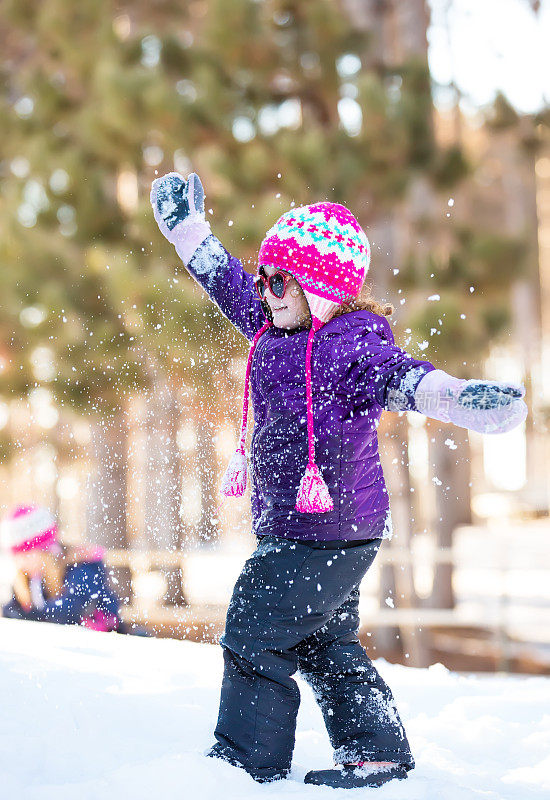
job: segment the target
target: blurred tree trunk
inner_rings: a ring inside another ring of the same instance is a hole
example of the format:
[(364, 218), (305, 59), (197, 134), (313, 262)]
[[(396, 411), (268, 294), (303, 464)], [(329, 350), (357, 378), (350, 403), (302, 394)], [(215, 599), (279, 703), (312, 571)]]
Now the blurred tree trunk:
[[(470, 471), (469, 442), (467, 429), (446, 425), (435, 420), (428, 420), (428, 428), (430, 463), (433, 467), (435, 488), (435, 514), (434, 527), (436, 534), (436, 544), (438, 548), (452, 548), (454, 529), (461, 524), (467, 524), (471, 522), (469, 477)], [(431, 594), (425, 604), (431, 607), (452, 609), (455, 605), (455, 597), (453, 583), (453, 562), (436, 563), (434, 567), (434, 580)], [(458, 448), (452, 449), (446, 443), (450, 438)]]
[[(406, 414), (388, 413), (385, 417), (382, 449), (384, 460), (383, 470), (389, 494), (394, 532), (392, 540), (385, 546), (396, 551), (393, 563), (382, 565), (380, 579), (380, 608), (387, 608), (386, 598), (391, 597), (398, 608), (412, 608), (418, 606), (418, 599), (414, 586), (412, 562), (401, 563), (398, 550), (404, 549), (410, 552), (412, 538), (414, 531), (414, 515), (409, 467), (408, 442), (408, 422)], [(424, 666), (426, 662), (422, 633), (404, 625), (401, 629), (394, 627), (385, 629), (381, 637), (377, 636), (381, 646), (388, 647), (395, 646), (395, 637), (399, 634), (403, 654), (408, 653), (409, 657), (407, 663), (412, 666)]]
[[(542, 304), (539, 243), (538, 234), (539, 224), (537, 202), (537, 190), (534, 154), (529, 148), (512, 148), (510, 132), (496, 137), (498, 151), (503, 162), (511, 167), (503, 171), (505, 224), (508, 232), (526, 236), (528, 245), (526, 274), (518, 277), (513, 283), (511, 289), (511, 303), (516, 351), (525, 370), (524, 384), (526, 388), (525, 401), (530, 409), (536, 408), (542, 389), (538, 366), (542, 363)], [(541, 458), (544, 452), (544, 442), (540, 431), (537, 427), (537, 412), (529, 413), (524, 423), (526, 455), (526, 482), (521, 494), (525, 501), (537, 511), (547, 511), (549, 502), (546, 477), (540, 468)], [(527, 141), (530, 134), (529, 123), (524, 119), (519, 120), (519, 133)]]
[(203, 412), (197, 417), (197, 457), (198, 479), (200, 484), (201, 512), (198, 528), (198, 540), (203, 544), (213, 545), (217, 543), (219, 538), (219, 528), (217, 514), (217, 485), (218, 469), (216, 449), (213, 438), (213, 433), (215, 429), (215, 423), (211, 416)]
[[(346, 0), (346, 8), (358, 27), (367, 33), (365, 62), (374, 68), (390, 68), (407, 63), (425, 66), (427, 75), (427, 30), (429, 22), (429, 11), (425, 0), (412, 0), (407, 3), (397, 3), (390, 0)], [(423, 219), (438, 220), (438, 200), (431, 182), (419, 172), (412, 175), (406, 199), (386, 217), (370, 220), (369, 235), (381, 251), (375, 255), (378, 265), (376, 277), (381, 291), (385, 293), (391, 265), (404, 261), (413, 242), (415, 251), (424, 253), (427, 261), (438, 240), (439, 227), (422, 225)], [(389, 440), (392, 456), (384, 473), (391, 489), (394, 524), (401, 546), (409, 547), (411, 534), (411, 490), (406, 444), (408, 440), (406, 415), (393, 421), (393, 431)], [(467, 460), (460, 462), (467, 468), (452, 471), (447, 459), (450, 450), (443, 442), (449, 435), (448, 430), (443, 440), (436, 436), (431, 448), (437, 474), (445, 468), (445, 486), (452, 485), (460, 500), (453, 503), (452, 497), (438, 498), (434, 523), (438, 541), (450, 544), (453, 530), (448, 528), (448, 520), (469, 521), (469, 489), (470, 477)], [(422, 100), (426, 112), (416, 155), (422, 162), (435, 142), (433, 111), (429, 84), (426, 84)], [(449, 564), (437, 567), (432, 599), (452, 608), (452, 568)], [(399, 576), (407, 604), (418, 604), (411, 568), (406, 567)], [(382, 568), (381, 603), (396, 587), (395, 575), (391, 576), (392, 568), (386, 565)], [(409, 642), (409, 650), (420, 662), (422, 658), (421, 642)], [(422, 282), (423, 276), (418, 274), (418, 282)]]
[(390, 21), (392, 33), (393, 53), (394, 59), (397, 63), (401, 63), (412, 56), (417, 56), (427, 59), (428, 47), (427, 33), (430, 20), (429, 8), (426, 0), (407, 0), (407, 2), (399, 2), (399, 0), (392, 0), (389, 4), (391, 8), (391, 17)]
[[(154, 372), (154, 384), (147, 397), (145, 424), (146, 436), (144, 503), (144, 515), (143, 519), (145, 538), (150, 548), (175, 552), (179, 549), (183, 539), (180, 513), (182, 481), (180, 452), (177, 441), (180, 412), (177, 388), (170, 384), (157, 366)], [(183, 587), (183, 576), (181, 568), (161, 567), (166, 581), (166, 592), (163, 600), (166, 605), (182, 605), (186, 603)]]
[[(95, 418), (91, 420), (91, 446), (95, 465), (88, 479), (86, 519), (86, 538), (88, 542), (100, 545), (108, 549), (124, 549), (128, 548), (126, 506), (128, 423), (125, 410), (121, 408), (107, 418)], [(123, 603), (127, 604), (131, 601), (132, 595), (130, 570), (126, 568), (114, 568), (108, 571), (113, 581), (113, 587)]]

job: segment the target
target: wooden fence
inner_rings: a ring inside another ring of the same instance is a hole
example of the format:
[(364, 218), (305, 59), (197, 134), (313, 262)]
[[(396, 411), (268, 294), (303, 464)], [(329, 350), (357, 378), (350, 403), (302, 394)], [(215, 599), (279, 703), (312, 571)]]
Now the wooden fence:
[[(495, 608), (485, 610), (481, 619), (479, 611), (470, 612), (460, 608), (444, 609), (411, 606), (409, 596), (402, 591), (397, 608), (371, 607), (367, 619), (362, 619), (361, 640), (368, 645), (375, 641), (377, 631), (391, 629), (398, 632), (406, 659), (403, 663), (413, 666), (425, 666), (437, 659), (456, 667), (490, 669), (550, 673), (550, 657), (546, 660), (527, 643), (515, 641), (509, 630), (508, 607), (509, 601), (505, 593), (501, 594)], [(223, 631), (226, 607), (223, 603), (193, 603), (177, 606), (163, 604), (161, 594), (146, 601), (134, 590), (132, 601), (122, 610), (126, 623), (145, 627), (154, 635), (216, 642)], [(184, 598), (188, 579), (189, 552), (111, 550), (107, 552), (106, 561), (110, 567), (129, 569), (133, 589), (145, 575), (180, 570)], [(377, 557), (378, 566), (385, 564), (393, 565), (398, 592), (403, 583), (403, 567), (412, 567), (419, 556), (404, 548), (390, 546), (381, 550)], [(450, 547), (431, 550), (429, 557), (431, 564), (440, 563), (456, 564), (456, 554)], [(490, 568), (502, 573), (504, 568), (500, 562)]]

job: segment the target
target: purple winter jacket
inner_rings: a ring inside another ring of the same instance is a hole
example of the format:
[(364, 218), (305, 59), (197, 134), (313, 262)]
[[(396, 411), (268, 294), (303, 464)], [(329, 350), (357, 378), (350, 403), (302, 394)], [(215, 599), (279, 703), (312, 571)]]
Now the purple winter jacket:
[[(252, 503), (253, 533), (301, 539), (340, 540), (391, 538), (392, 528), (389, 500), (379, 456), (377, 430), (382, 410), (414, 410), (414, 392), (421, 378), (436, 367), (429, 362), (417, 360), (396, 345), (387, 319), (369, 311), (355, 311), (333, 318), (314, 334), (312, 353), (312, 388), (316, 462), (329, 489), (334, 505), (334, 511), (312, 514), (298, 512), (295, 507), (298, 488), (307, 463), (308, 450), (306, 408), (305, 364), (308, 329), (302, 328), (290, 331), (272, 326), (265, 331), (257, 344), (251, 367), (251, 394), (254, 422), (250, 453), (252, 480)], [(187, 268), (229, 320), (250, 341), (268, 319), (267, 306), (259, 300), (252, 278), (214, 236), (210, 235), (197, 249)]]

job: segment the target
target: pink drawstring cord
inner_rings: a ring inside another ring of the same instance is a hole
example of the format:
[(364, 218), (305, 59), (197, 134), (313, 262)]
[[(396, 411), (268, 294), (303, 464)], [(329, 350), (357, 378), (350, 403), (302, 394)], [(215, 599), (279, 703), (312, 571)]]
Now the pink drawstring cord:
[(240, 439), (235, 452), (223, 476), (220, 492), (226, 496), (242, 496), (246, 490), (247, 476), (246, 438), (247, 434), (250, 374), (253, 355), (257, 344), (262, 334), (273, 324), (267, 321), (254, 336), (247, 360)]
[[(306, 350), (306, 395), (307, 415), (308, 461), (305, 472), (300, 483), (295, 506), (296, 510), (302, 513), (323, 513), (335, 509), (327, 486), (315, 462), (313, 406), (312, 395), (311, 366), (312, 349), (317, 320), (315, 320), (309, 332)], [(235, 452), (224, 474), (220, 492), (226, 496), (242, 496), (245, 492), (247, 480), (247, 466), (246, 445), (251, 365), (256, 346), (263, 333), (273, 324), (267, 321), (254, 336), (247, 360), (240, 438)]]
[(312, 395), (311, 372), (311, 356), (312, 352), (313, 338), (315, 331), (312, 325), (309, 332), (306, 350), (306, 392), (307, 414), (308, 450), (308, 466), (313, 466), (315, 461), (314, 444), (313, 411)]
[(335, 509), (327, 486), (315, 462), (314, 433), (312, 392), (311, 371), (311, 362), (313, 339), (315, 333), (317, 320), (313, 319), (313, 323), (309, 332), (306, 350), (306, 395), (307, 417), (308, 453), (308, 462), (303, 476), (300, 483), (295, 506), (296, 510), (302, 513), (323, 513)]
[(238, 449), (244, 450), (246, 440), (248, 417), (248, 411), (250, 387), (249, 385), (252, 360), (255, 349), (258, 341), (262, 335), (268, 328), (272, 326), (272, 322), (266, 322), (254, 336), (248, 357), (245, 378), (245, 382), (242, 417), (241, 432)]

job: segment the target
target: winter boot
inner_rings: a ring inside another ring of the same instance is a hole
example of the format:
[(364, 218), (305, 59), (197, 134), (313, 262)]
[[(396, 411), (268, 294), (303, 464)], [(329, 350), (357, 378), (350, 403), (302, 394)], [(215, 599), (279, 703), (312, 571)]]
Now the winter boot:
[(355, 764), (349, 764), (339, 765), (333, 769), (311, 771), (305, 776), (304, 783), (329, 786), (333, 788), (346, 788), (377, 787), (393, 779), (407, 779), (407, 770), (404, 765), (397, 763), (388, 763), (384, 766), (371, 764), (362, 761)]
[(205, 757), (217, 758), (226, 762), (233, 766), (243, 769), (258, 783), (267, 783), (283, 779), (287, 777), (290, 769), (283, 770), (275, 768), (265, 768), (255, 769), (246, 766), (236, 758), (229, 748), (225, 747), (219, 743), (217, 743), (204, 752)]

